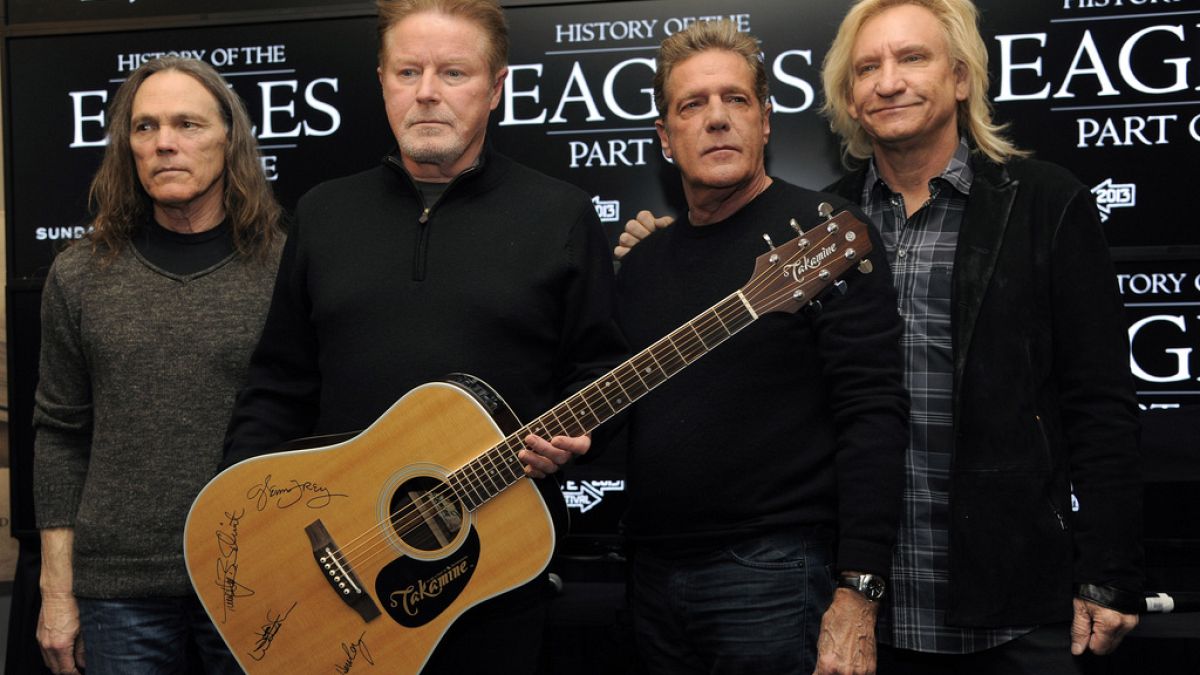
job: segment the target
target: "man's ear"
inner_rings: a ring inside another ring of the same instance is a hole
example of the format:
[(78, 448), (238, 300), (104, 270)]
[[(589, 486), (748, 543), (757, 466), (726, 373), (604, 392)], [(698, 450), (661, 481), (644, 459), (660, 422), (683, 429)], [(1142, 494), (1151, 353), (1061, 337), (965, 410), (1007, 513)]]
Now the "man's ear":
[(505, 66), (499, 70), (495, 77), (491, 94), (489, 109), (494, 111), (497, 108), (502, 96), (503, 90), (503, 84), (509, 72), (508, 66)]
[(771, 130), (770, 127), (770, 115), (773, 109), (772, 104), (768, 101), (763, 110), (762, 128), (763, 134), (763, 141), (764, 145), (768, 144)]
[(956, 63), (954, 70), (955, 82), (955, 95), (957, 101), (966, 101), (970, 94), (971, 88), (971, 84), (967, 67), (962, 61)]
[(673, 160), (671, 151), (669, 134), (666, 127), (665, 121), (661, 118), (655, 120), (655, 128), (660, 141), (663, 156), (669, 160)]

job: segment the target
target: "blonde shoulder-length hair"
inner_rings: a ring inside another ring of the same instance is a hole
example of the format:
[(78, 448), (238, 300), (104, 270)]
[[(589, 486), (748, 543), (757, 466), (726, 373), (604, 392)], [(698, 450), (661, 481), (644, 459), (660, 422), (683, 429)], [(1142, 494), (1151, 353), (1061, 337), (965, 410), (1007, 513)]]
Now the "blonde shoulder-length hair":
[(992, 119), (993, 111), (987, 96), (989, 80), (987, 50), (978, 28), (979, 12), (971, 0), (861, 0), (853, 5), (842, 22), (824, 61), (822, 75), (825, 98), (821, 111), (829, 120), (831, 129), (842, 138), (843, 162), (849, 167), (871, 157), (873, 152), (871, 140), (859, 123), (849, 115), (849, 103), (854, 77), (852, 58), (854, 44), (864, 24), (870, 19), (893, 7), (905, 5), (914, 5), (927, 9), (936, 17), (944, 32), (951, 60), (966, 70), (969, 87), (967, 99), (958, 103), (957, 118), (960, 135), (966, 136), (978, 150), (995, 162), (1002, 163), (1013, 157), (1028, 156), (1028, 152), (1017, 148), (1004, 134), (1007, 125), (996, 124)]

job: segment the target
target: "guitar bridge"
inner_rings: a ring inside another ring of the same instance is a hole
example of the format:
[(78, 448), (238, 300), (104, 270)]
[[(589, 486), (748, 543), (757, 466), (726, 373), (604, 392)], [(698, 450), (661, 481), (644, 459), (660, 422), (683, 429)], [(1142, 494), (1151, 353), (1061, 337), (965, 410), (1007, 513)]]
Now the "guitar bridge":
[(367, 623), (382, 614), (372, 599), (363, 589), (361, 581), (343, 556), (322, 522), (318, 519), (306, 527), (305, 531), (311, 543), (313, 555), (322, 575), (337, 595)]

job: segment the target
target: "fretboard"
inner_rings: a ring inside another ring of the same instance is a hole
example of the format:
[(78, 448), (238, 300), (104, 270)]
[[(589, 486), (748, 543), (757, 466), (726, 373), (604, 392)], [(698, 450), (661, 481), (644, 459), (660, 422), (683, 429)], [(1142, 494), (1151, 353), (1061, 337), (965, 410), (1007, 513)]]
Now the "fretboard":
[(757, 319), (739, 293), (734, 293), (543, 414), (449, 476), (449, 483), (469, 510), (476, 509), (525, 476), (517, 454), (524, 446), (524, 438), (532, 434), (548, 439), (554, 436), (578, 436), (588, 433), (617, 414)]

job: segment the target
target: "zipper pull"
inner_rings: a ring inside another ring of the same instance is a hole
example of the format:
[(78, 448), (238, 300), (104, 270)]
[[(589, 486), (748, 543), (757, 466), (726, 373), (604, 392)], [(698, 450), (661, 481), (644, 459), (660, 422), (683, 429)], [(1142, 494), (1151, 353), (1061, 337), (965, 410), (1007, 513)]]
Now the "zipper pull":
[(419, 223), (423, 225), (427, 223), (429, 219), (429, 215), (431, 211), (430, 207), (425, 207), (419, 219)]

